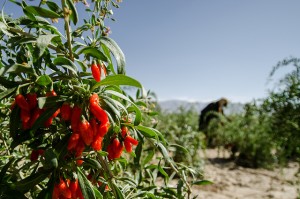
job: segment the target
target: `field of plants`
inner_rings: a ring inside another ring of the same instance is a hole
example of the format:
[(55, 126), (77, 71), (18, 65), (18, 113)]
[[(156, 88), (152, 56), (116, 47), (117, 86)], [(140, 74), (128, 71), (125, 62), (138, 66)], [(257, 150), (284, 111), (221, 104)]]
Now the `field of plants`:
[[(245, 105), (243, 113), (238, 115), (220, 115), (212, 121), (206, 130), (198, 132), (198, 113), (192, 110), (186, 110), (182, 108), (175, 113), (166, 113), (160, 110), (154, 94), (146, 91), (140, 82), (126, 75), (125, 57), (120, 47), (109, 35), (110, 30), (104, 23), (112, 19), (113, 9), (118, 9), (120, 0), (95, 0), (91, 2), (88, 9), (83, 9), (88, 15), (81, 15), (77, 10), (86, 5), (86, 1), (61, 0), (59, 5), (56, 1), (22, 1), (13, 0), (8, 1), (25, 14), (14, 19), (3, 11), (0, 20), (0, 51), (1, 55), (0, 72), (0, 198), (13, 199), (17, 198), (58, 199), (72, 198), (74, 199), (115, 198), (119, 199), (150, 198), (154, 199), (167, 198), (181, 199), (202, 197), (198, 189), (214, 183), (205, 178), (205, 158), (199, 154), (210, 148), (230, 151), (231, 160), (238, 166), (270, 169), (287, 166), (290, 162), (300, 163), (300, 59), (292, 58), (281, 61), (271, 72), (271, 76), (281, 67), (295, 67), (280, 82), (279, 86), (265, 99), (261, 99)], [(128, 94), (128, 87), (134, 87), (137, 91), (134, 97)]]

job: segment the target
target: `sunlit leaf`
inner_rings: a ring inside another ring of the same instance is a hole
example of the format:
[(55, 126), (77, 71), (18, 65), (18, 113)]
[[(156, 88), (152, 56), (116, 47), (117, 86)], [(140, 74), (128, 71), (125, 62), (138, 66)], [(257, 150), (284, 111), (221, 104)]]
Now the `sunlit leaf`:
[(108, 85), (116, 85), (118, 86), (123, 85), (132, 86), (140, 88), (143, 88), (143, 86), (136, 80), (128, 76), (119, 74), (119, 75), (108, 76), (103, 80), (97, 83), (92, 87), (92, 91), (101, 86)]
[(72, 71), (76, 74), (77, 74), (77, 68), (75, 64), (69, 59), (64, 57), (58, 57), (53, 60), (53, 64), (57, 65), (61, 65), (63, 67)]
[(40, 35), (37, 39), (37, 48), (40, 50), (38, 51), (39, 53), (38, 57), (42, 56), (44, 52), (47, 48), (53, 38), (59, 36), (57, 35), (50, 34), (48, 35)]
[(42, 86), (46, 86), (52, 83), (52, 82), (51, 78), (47, 75), (43, 75), (39, 77), (38, 77), (36, 81), (36, 83)]
[(34, 14), (35, 15), (47, 18), (61, 18), (62, 16), (57, 13), (47, 9), (41, 7), (33, 6), (26, 6), (24, 9), (30, 13)]
[(80, 50), (77, 54), (79, 55), (84, 54), (87, 56), (91, 56), (95, 58), (106, 62), (107, 61), (107, 57), (100, 51), (97, 48), (93, 47), (84, 47), (84, 48)]
[(108, 37), (101, 37), (100, 40), (100, 42), (106, 46), (111, 52), (114, 56), (116, 60), (118, 69), (117, 67), (118, 74), (125, 74), (125, 58), (124, 54), (120, 48), (115, 41)]
[(72, 12), (71, 13), (70, 18), (73, 22), (75, 26), (76, 25), (78, 21), (78, 14), (75, 6), (73, 1), (71, 0), (67, 0), (67, 3)]
[(96, 199), (95, 193), (93, 187), (91, 183), (82, 172), (80, 167), (77, 167), (77, 172), (79, 184), (82, 191), (82, 193), (85, 199)]

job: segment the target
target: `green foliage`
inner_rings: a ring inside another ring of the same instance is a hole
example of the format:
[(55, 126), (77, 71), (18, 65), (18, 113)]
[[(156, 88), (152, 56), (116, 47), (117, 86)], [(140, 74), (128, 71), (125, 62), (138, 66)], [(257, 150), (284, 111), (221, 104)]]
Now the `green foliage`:
[(198, 131), (198, 113), (192, 109), (186, 110), (182, 107), (176, 112), (169, 113), (165, 112), (160, 113), (158, 121), (159, 121), (157, 127), (161, 132), (165, 132), (164, 135), (169, 142), (171, 144), (169, 145), (173, 152), (173, 159), (177, 162), (183, 162), (189, 165), (199, 168), (203, 167), (203, 163), (199, 155), (199, 150), (205, 147), (204, 142), (204, 135)]

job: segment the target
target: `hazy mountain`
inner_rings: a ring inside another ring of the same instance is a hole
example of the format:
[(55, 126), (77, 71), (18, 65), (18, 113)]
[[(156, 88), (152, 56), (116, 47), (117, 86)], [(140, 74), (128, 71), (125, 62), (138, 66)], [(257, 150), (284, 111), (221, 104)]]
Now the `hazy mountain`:
[[(171, 112), (175, 112), (181, 107), (188, 109), (192, 108), (199, 113), (203, 108), (209, 104), (209, 102), (190, 102), (182, 100), (168, 100), (166, 101), (162, 101), (158, 102), (159, 105), (162, 110), (162, 111)], [(227, 107), (225, 108), (224, 109), (224, 113), (227, 114), (233, 114), (242, 113), (243, 111), (244, 104), (240, 103), (229, 103)]]

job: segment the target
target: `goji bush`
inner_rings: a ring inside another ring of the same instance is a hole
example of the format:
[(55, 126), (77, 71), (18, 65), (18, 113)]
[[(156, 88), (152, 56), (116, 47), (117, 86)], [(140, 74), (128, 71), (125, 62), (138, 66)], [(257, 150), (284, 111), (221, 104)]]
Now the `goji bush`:
[[(178, 164), (169, 156), (168, 143), (160, 132), (151, 126), (144, 125), (155, 113), (151, 111), (147, 94), (140, 82), (126, 75), (125, 70), (125, 56), (115, 41), (109, 37), (109, 29), (103, 22), (108, 19), (112, 19), (112, 8), (119, 8), (119, 1), (105, 0), (94, 0), (90, 2), (83, 0), (59, 0), (23, 1), (12, 0), (4, 5), (0, 22), (1, 49), (0, 76), (0, 100), (1, 108), (0, 119), (1, 133), (0, 198), (151, 198), (192, 198), (191, 189), (192, 184), (202, 184), (206, 181), (193, 179), (193, 170), (182, 164)], [(13, 18), (5, 14), (5, 6), (14, 6), (16, 12), (23, 12), (19, 18)], [(135, 87), (138, 91), (135, 99), (126, 92), (126, 86)], [(165, 172), (166, 167), (171, 168), (174, 173), (170, 174)], [(171, 180), (177, 185), (169, 185)]]

